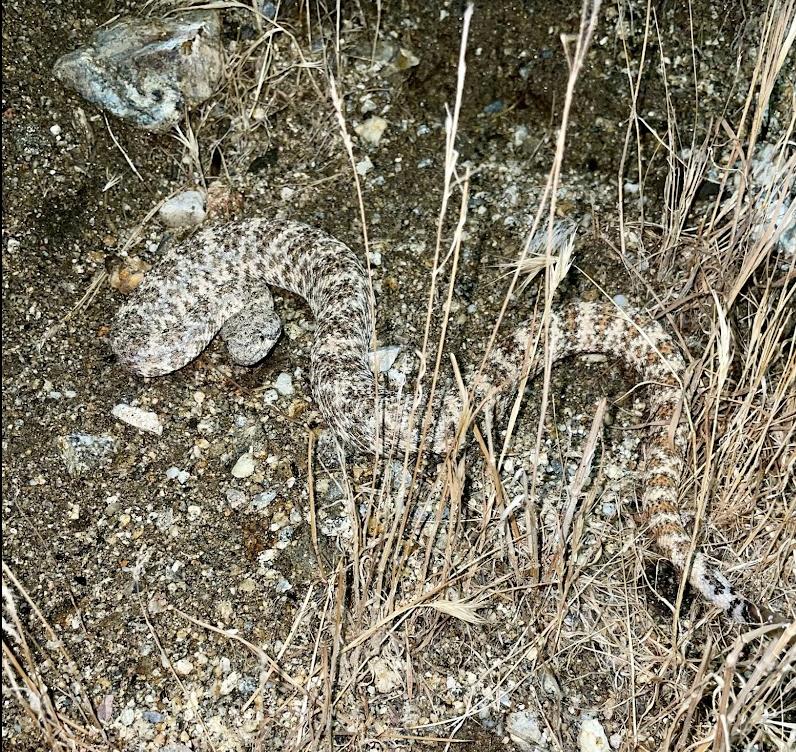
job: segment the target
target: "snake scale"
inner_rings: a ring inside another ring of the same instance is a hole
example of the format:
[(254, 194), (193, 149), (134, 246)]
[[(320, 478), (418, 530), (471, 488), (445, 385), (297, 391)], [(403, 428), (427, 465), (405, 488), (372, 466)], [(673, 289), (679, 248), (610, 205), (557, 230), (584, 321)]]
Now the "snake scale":
[[(121, 363), (141, 376), (158, 376), (181, 368), (198, 355), (220, 330), (237, 362), (254, 363), (267, 352), (277, 335), (268, 314), (271, 300), (267, 285), (286, 289), (307, 301), (316, 321), (310, 372), (312, 395), (326, 421), (344, 443), (373, 454), (383, 450), (385, 438), (396, 437), (398, 446), (416, 449), (417, 437), (407, 428), (406, 409), (389, 385), (376, 392), (368, 358), (373, 328), (373, 302), (368, 277), (357, 255), (343, 243), (318, 230), (296, 222), (250, 218), (203, 229), (169, 251), (117, 313), (110, 342)], [(724, 575), (697, 549), (689, 559), (691, 540), (679, 514), (678, 497), (687, 442), (686, 424), (680, 417), (684, 361), (665, 330), (643, 313), (605, 303), (581, 302), (563, 306), (551, 315), (548, 344), (554, 361), (576, 354), (601, 353), (620, 358), (641, 376), (649, 391), (642, 504), (649, 532), (660, 551), (681, 573), (687, 570), (690, 583), (710, 602), (739, 622), (764, 622), (768, 612), (738, 594)], [(486, 365), (470, 384), (475, 403), (498, 409), (505, 406), (524, 373), (538, 373), (543, 362), (525, 362), (540, 323), (530, 320), (493, 348)], [(444, 453), (463, 407), (458, 395), (446, 395), (440, 405), (439, 418), (428, 448), (434, 453)]]

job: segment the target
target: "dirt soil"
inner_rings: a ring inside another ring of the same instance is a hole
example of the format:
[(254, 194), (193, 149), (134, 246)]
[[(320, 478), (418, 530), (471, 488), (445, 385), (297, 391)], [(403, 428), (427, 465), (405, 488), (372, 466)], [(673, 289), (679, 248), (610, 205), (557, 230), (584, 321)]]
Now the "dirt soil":
[[(487, 710), (467, 715), (480, 699), (467, 690), (488, 667), (492, 650), (511, 657), (511, 643), (544, 628), (535, 619), (536, 590), (490, 610), (487, 627), (437, 616), (396, 634), (414, 658), (407, 689), (405, 667), (373, 659), (329, 730), (315, 728), (285, 678), (261, 660), (237, 636), (274, 657), (295, 682), (312, 690), (302, 701), (317, 703), (323, 684), (313, 684), (312, 672), (338, 659), (330, 646), (316, 643), (318, 621), (337, 607), (330, 597), (341, 562), (350, 561), (352, 493), (360, 502), (372, 478), (368, 458), (349, 458), (348, 489), (334, 457), (307, 462), (309, 431), (323, 428), (307, 383), (313, 319), (298, 298), (275, 291), (286, 334), (264, 363), (249, 369), (232, 365), (218, 341), (185, 370), (149, 381), (122, 370), (108, 347), (109, 327), (123, 297), (102, 273), (121, 257), (156, 261), (167, 232), (155, 218), (146, 218), (172, 192), (220, 181), (242, 195), (245, 215), (284, 215), (320, 227), (364, 254), (359, 206), (323, 67), (335, 69), (357, 162), (371, 160), (362, 178), (381, 345), (400, 345), (396, 368), (411, 377), (422, 337), (445, 163), (445, 109), (454, 99), (464, 3), (344, 3), (339, 52), (334, 51), (334, 17), (315, 4), (284, 2), (277, 20), (295, 34), (296, 46), (277, 34), (273, 72), (262, 89), (259, 113), (242, 126), (241, 112), (255, 109), (250, 88), (238, 110), (228, 90), (215, 98), (223, 104), (204, 122), (207, 106), (190, 116), (200, 147), (198, 164), (172, 134), (151, 135), (103, 113), (60, 86), (50, 75), (54, 61), (115, 15), (141, 10), (139, 3), (12, 1), (4, 5), (3, 44), (3, 560), (30, 600), (15, 591), (17, 607), (42, 678), (52, 689), (54, 706), (78, 727), (97, 725), (87, 709), (89, 703), (105, 732), (80, 743), (100, 750), (406, 749), (424, 738), (424, 748), (447, 749), (445, 739), (464, 739), (455, 749), (511, 749), (504, 713), (533, 706), (533, 697), (557, 720), (527, 749), (576, 749), (584, 718), (597, 718), (613, 749), (660, 749), (654, 723), (645, 737), (633, 726), (649, 711), (664, 717), (673, 696), (668, 673), (656, 690), (657, 676), (626, 677), (622, 656), (616, 656), (615, 675), (593, 656), (611, 646), (585, 638), (583, 650), (566, 643), (566, 665), (555, 662), (558, 648), (548, 642), (549, 655), (513, 655), (519, 668)], [(520, 254), (551, 166), (569, 69), (560, 34), (577, 32), (577, 4), (548, 1), (477, 3), (468, 46), (468, 65), (458, 137), (459, 171), (470, 169), (468, 219), (458, 272), (447, 349), (463, 364), (479, 361), (507, 288), (505, 266)], [(617, 228), (617, 184), (623, 187), (628, 217), (638, 218), (635, 133), (619, 180), (631, 102), (625, 53), (635, 60), (642, 46), (645, 3), (605, 4), (576, 90), (557, 213), (580, 223), (575, 266), (556, 293), (560, 299), (622, 296), (638, 307), (671, 298), (689, 272), (687, 259), (645, 256), (630, 242), (623, 256)], [(758, 27), (741, 3), (655, 3), (661, 39), (647, 51), (647, 76), (636, 105), (645, 179), (645, 216), (653, 225), (661, 215), (667, 162), (654, 154), (667, 128), (667, 96), (656, 71), (664, 57), (683, 147), (716, 118), (733, 116), (742, 104), (754, 59), (748, 40)], [(543, 526), (555, 525), (562, 483), (577, 468), (580, 450), (600, 396), (615, 400), (626, 392), (633, 380), (611, 361), (577, 362), (556, 371), (543, 443), (552, 458), (542, 469), (538, 510)], [(636, 395), (610, 408), (602, 480), (615, 494), (600, 498), (583, 565), (612, 568), (624, 542), (635, 534), (637, 439), (618, 429), (638, 421), (644, 408)], [(629, 587), (641, 593), (650, 628), (665, 645), (672, 614), (659, 597), (676, 600), (671, 574), (653, 563), (621, 559), (630, 569), (612, 576), (616, 591), (597, 598), (621, 599)], [(45, 749), (32, 717), (3, 689), (3, 746), (10, 750)], [(258, 34), (249, 11), (223, 11), (226, 52), (231, 56)], [(158, 414), (162, 434), (145, 433), (111, 415), (124, 402)], [(69, 468), (69, 435), (112, 441), (112, 450)], [(517, 453), (535, 452), (539, 385), (531, 386)], [(411, 52), (418, 64), (392, 71), (371, 61), (385, 55), (384, 43)], [(507, 323), (525, 318), (539, 296), (534, 287), (516, 295), (507, 313)], [(372, 113), (388, 121), (376, 146), (352, 134)], [(682, 612), (697, 622), (706, 609), (686, 591)], [(310, 525), (310, 473), (320, 541)], [(692, 34), (697, 51), (697, 107), (693, 90)], [(255, 470), (241, 478), (239, 459), (249, 455)], [(698, 639), (685, 652), (688, 661), (699, 661)], [(690, 320), (677, 321), (688, 348)], [(733, 632), (713, 636), (722, 646), (732, 644)], [(444, 228), (450, 238), (460, 197)], [(482, 583), (509, 570), (482, 572)]]

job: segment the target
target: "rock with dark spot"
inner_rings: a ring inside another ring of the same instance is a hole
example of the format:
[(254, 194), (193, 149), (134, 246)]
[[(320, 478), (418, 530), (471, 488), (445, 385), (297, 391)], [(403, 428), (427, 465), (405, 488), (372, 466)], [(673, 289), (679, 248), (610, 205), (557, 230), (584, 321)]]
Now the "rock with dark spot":
[(53, 70), (57, 78), (87, 99), (119, 117), (127, 119), (146, 130), (163, 131), (180, 121), (186, 106), (192, 107), (209, 98), (221, 78), (223, 66), (219, 15), (215, 12), (192, 12), (166, 19), (146, 19), (129, 17), (96, 32), (88, 45), (59, 58)]

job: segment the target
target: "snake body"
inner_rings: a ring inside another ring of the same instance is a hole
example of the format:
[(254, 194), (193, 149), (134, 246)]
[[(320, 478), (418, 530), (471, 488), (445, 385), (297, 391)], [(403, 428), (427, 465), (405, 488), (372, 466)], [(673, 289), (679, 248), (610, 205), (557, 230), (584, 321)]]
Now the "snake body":
[[(198, 355), (219, 331), (232, 330), (239, 362), (254, 362), (268, 350), (279, 330), (258, 331), (257, 316), (271, 322), (269, 284), (302, 296), (317, 320), (310, 369), (312, 395), (326, 421), (342, 441), (370, 454), (382, 451), (390, 438), (403, 448), (416, 449), (417, 437), (408, 427), (405, 408), (397, 393), (386, 387), (377, 392), (368, 359), (373, 328), (373, 301), (365, 270), (355, 253), (343, 243), (318, 230), (296, 222), (251, 218), (204, 229), (170, 250), (117, 313), (110, 341), (122, 364), (142, 376), (158, 376), (181, 368)], [(686, 531), (679, 512), (678, 497), (687, 441), (686, 425), (680, 417), (684, 360), (663, 328), (642, 313), (608, 304), (583, 302), (566, 305), (551, 314), (548, 343), (554, 361), (576, 354), (603, 353), (620, 358), (637, 372), (649, 387), (649, 410), (642, 503), (650, 536), (660, 550), (706, 599), (740, 622), (762, 622), (764, 611), (737, 593), (723, 574), (698, 550), (691, 554), (691, 537)], [(473, 403), (492, 409), (503, 409), (522, 376), (540, 371), (541, 358), (530, 361), (527, 355), (538, 333), (539, 321), (528, 321), (493, 349), (484, 368), (472, 378)], [(429, 448), (438, 454), (446, 451), (463, 407), (458, 394), (443, 397)], [(245, 339), (251, 335), (251, 348), (247, 355)]]

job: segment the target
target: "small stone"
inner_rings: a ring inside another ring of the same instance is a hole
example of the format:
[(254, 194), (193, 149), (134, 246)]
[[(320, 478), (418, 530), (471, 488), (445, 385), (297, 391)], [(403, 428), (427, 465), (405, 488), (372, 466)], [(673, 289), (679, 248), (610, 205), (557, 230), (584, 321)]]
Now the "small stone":
[(508, 714), (506, 722), (506, 730), (514, 743), (524, 752), (539, 752), (548, 748), (547, 735), (540, 725), (536, 714), (529, 710), (523, 710)]
[(206, 216), (204, 195), (197, 191), (184, 191), (167, 200), (159, 209), (159, 217), (161, 222), (168, 227), (175, 228), (195, 226), (202, 223)]
[(163, 428), (156, 413), (122, 403), (115, 405), (111, 412), (112, 415), (121, 421), (140, 430), (158, 435), (162, 434)]
[(226, 499), (230, 506), (234, 509), (239, 508), (245, 504), (247, 500), (247, 496), (245, 492), (240, 489), (232, 488), (228, 488), (225, 493)]
[(377, 692), (384, 694), (396, 689), (401, 686), (401, 680), (397, 672), (393, 670), (388, 662), (382, 658), (376, 657), (369, 662), (369, 666), (374, 678), (374, 682)]
[(385, 131), (388, 124), (384, 118), (377, 116), (373, 116), (353, 129), (362, 140), (375, 146), (379, 143)]
[(166, 477), (171, 480), (177, 480), (181, 485), (187, 482), (190, 477), (190, 473), (175, 466), (172, 466), (166, 470)]
[(500, 112), (504, 109), (504, 104), (502, 100), (494, 100), (484, 107), (484, 114), (496, 114)]
[(54, 137), (59, 137), (62, 131), (61, 126), (57, 124), (55, 124), (49, 128), (50, 132)]
[(122, 711), (119, 716), (119, 723), (125, 727), (129, 727), (134, 722), (135, 718), (135, 710), (130, 707), (125, 707)]
[(368, 355), (370, 367), (372, 372), (386, 373), (391, 369), (401, 351), (400, 346), (385, 346), (369, 353)]
[(231, 471), (232, 476), (239, 479), (243, 479), (252, 475), (255, 470), (255, 462), (251, 453), (247, 452), (239, 457)]
[(191, 661), (186, 658), (182, 658), (177, 661), (174, 665), (174, 669), (179, 676), (186, 676), (192, 672), (194, 667)]
[(528, 128), (524, 125), (519, 125), (514, 128), (513, 141), (515, 146), (520, 146), (527, 140), (529, 133)]
[(406, 48), (400, 48), (397, 57), (392, 61), (392, 65), (395, 70), (401, 72), (417, 66), (420, 62), (420, 58)]
[(275, 589), (277, 593), (283, 593), (288, 591), (292, 589), (292, 585), (289, 581), (284, 578), (280, 578), (275, 585)]
[(101, 702), (97, 705), (96, 712), (97, 717), (100, 721), (105, 722), (109, 721), (112, 717), (114, 695), (108, 695), (104, 696)]
[(247, 578), (240, 584), (239, 588), (241, 592), (248, 593), (253, 593), (257, 589), (257, 585), (255, 581), (251, 578)]
[(115, 441), (113, 437), (105, 435), (95, 435), (79, 433), (74, 433), (58, 438), (58, 444), (62, 458), (70, 475), (77, 477), (86, 475), (98, 468), (109, 464), (115, 451)]
[(628, 306), (629, 302), (626, 296), (622, 294), (618, 294), (613, 297), (613, 301), (617, 306), (621, 308), (625, 308)]
[(286, 372), (283, 372), (279, 374), (274, 383), (274, 387), (281, 396), (291, 396), (294, 392), (294, 388), (292, 384), (292, 378), (290, 374)]
[(138, 287), (143, 280), (145, 273), (152, 267), (137, 256), (123, 258), (114, 257), (105, 265), (108, 272), (110, 287), (125, 295), (129, 294)]
[(157, 711), (148, 710), (143, 712), (142, 716), (144, 720), (152, 724), (161, 723), (164, 719), (164, 715)]
[(273, 502), (277, 495), (276, 491), (268, 491), (259, 493), (253, 496), (251, 504), (252, 508), (258, 511), (261, 511), (265, 509)]
[(582, 721), (578, 741), (580, 752), (610, 752), (610, 746), (607, 737), (603, 728), (598, 720), (590, 717), (584, 717)]
[(272, 2), (265, 1), (260, 4), (260, 12), (266, 19), (271, 20), (275, 19), (277, 15), (277, 6)]
[(367, 174), (374, 166), (372, 162), (369, 157), (365, 156), (364, 160), (357, 162), (355, 168), (358, 175), (363, 176)]

